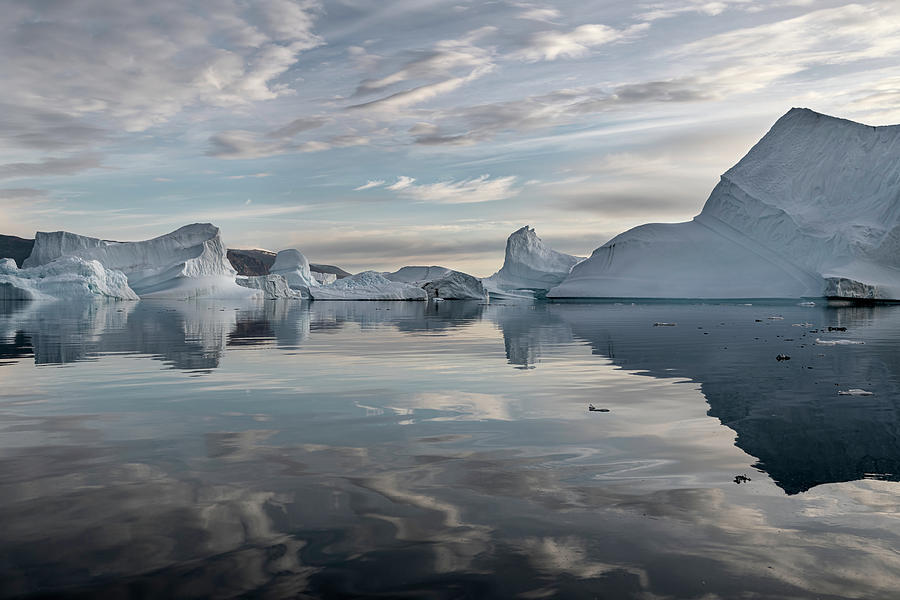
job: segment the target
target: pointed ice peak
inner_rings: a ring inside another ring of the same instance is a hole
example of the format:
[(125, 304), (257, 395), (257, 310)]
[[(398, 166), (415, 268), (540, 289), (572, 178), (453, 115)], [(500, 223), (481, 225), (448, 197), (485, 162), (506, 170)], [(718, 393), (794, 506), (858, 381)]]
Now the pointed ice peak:
[(514, 289), (546, 290), (562, 281), (573, 267), (580, 259), (570, 255), (558, 252), (545, 245), (532, 227), (527, 225), (512, 233), (507, 240), (504, 263), (500, 271), (484, 281), (487, 288), (495, 291), (506, 291)]

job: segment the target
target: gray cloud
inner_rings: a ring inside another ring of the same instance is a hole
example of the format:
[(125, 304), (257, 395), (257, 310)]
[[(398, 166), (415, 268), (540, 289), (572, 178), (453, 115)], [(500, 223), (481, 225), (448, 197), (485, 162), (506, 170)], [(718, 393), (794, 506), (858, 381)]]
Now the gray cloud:
[(61, 158), (48, 158), (38, 162), (24, 163), (26, 162), (4, 164), (0, 165), (0, 179), (35, 177), (63, 175), (70, 175), (91, 169), (102, 167), (102, 160), (98, 155), (88, 154)]
[(620, 85), (609, 90), (598, 88), (565, 89), (520, 100), (479, 105), (443, 112), (438, 115), (438, 122), (443, 121), (446, 125), (418, 124), (411, 130), (415, 143), (425, 145), (463, 145), (485, 140), (507, 131), (518, 132), (547, 128), (575, 121), (584, 115), (640, 104), (661, 103), (693, 103), (711, 100), (715, 98), (693, 79), (664, 80)]

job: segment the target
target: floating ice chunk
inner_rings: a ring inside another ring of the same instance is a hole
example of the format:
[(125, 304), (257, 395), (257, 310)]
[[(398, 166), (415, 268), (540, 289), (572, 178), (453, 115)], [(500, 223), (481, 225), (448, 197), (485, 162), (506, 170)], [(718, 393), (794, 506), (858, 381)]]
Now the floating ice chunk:
[(860, 396), (871, 396), (875, 394), (873, 392), (862, 389), (857, 388), (853, 388), (845, 391), (839, 390), (838, 393), (839, 395)]
[(862, 345), (866, 343), (863, 341), (851, 340), (847, 339), (831, 340), (822, 340), (818, 338), (814, 341), (818, 345), (828, 346), (845, 345)]
[(673, 327), (677, 326), (677, 323), (663, 322), (655, 322), (653, 327)]

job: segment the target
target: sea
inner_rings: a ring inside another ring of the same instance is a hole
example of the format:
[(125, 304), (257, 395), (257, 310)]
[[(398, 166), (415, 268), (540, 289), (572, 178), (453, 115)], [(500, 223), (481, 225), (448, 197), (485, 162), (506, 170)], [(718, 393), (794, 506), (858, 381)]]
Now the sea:
[(786, 302), (612, 302), (585, 304), (444, 302), (146, 301), (112, 303), (0, 303), (0, 598), (583, 598), (587, 599), (898, 598), (900, 580), (900, 307)]

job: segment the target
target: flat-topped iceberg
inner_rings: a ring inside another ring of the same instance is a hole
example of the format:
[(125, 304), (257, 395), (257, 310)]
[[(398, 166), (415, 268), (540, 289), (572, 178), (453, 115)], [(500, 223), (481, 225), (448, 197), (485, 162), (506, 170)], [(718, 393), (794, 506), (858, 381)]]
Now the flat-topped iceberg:
[(0, 259), (0, 300), (42, 300), (65, 299), (89, 299), (98, 298), (120, 300), (137, 300), (138, 296), (129, 286), (125, 274), (120, 271), (106, 269), (98, 261), (69, 256), (65, 256), (36, 267), (19, 269), (12, 258)]
[(427, 300), (427, 292), (418, 286), (408, 283), (388, 280), (383, 274), (372, 271), (367, 271), (340, 279), (330, 285), (310, 287), (309, 292), (314, 300)]
[(72, 257), (99, 262), (105, 269), (120, 271), (127, 277), (128, 285), (140, 298), (151, 297), (181, 299), (197, 297), (246, 297), (257, 293), (235, 284), (235, 271), (226, 257), (226, 250), (217, 227), (207, 223), (187, 225), (173, 232), (150, 240), (135, 242), (115, 242), (64, 232), (38, 232), (32, 252), (22, 265), (27, 269), (44, 266), (62, 257)]
[(478, 300), (483, 301), (487, 299), (487, 294), (480, 279), (462, 272), (439, 266), (406, 266), (395, 272), (384, 274), (385, 278), (397, 282), (403, 282), (415, 285), (425, 290), (429, 298), (436, 298), (448, 300)]
[(546, 246), (531, 227), (525, 226), (511, 234), (507, 241), (503, 266), (496, 274), (482, 280), (485, 288), (492, 296), (515, 297), (533, 297), (535, 292), (544, 292), (557, 285), (567, 277), (573, 266), (579, 262), (580, 258), (556, 251)]
[(873, 127), (822, 115), (806, 109), (791, 109), (742, 160), (723, 175), (699, 215), (687, 223), (643, 225), (619, 235), (594, 251), (591, 257), (573, 268), (571, 274), (547, 295), (552, 298), (789, 298), (831, 296), (873, 299), (900, 299), (900, 126)]

